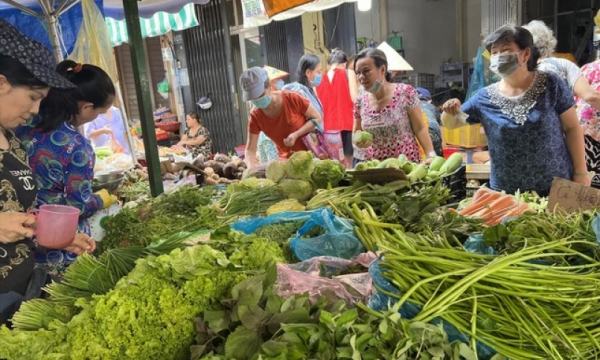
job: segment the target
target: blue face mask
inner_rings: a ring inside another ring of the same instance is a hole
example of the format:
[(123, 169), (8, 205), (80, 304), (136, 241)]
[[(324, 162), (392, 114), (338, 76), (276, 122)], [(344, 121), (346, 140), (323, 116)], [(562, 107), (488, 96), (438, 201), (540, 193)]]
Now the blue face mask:
[(314, 79), (311, 84), (313, 87), (317, 87), (321, 83), (322, 77), (322, 75), (320, 74), (316, 74)]
[(282, 79), (280, 79), (276, 82), (276, 86), (277, 90), (281, 90), (283, 87), (285, 83), (284, 82)]
[(252, 100), (252, 102), (257, 108), (264, 109), (268, 107), (270, 105), (271, 101), (271, 97), (267, 94), (255, 100)]

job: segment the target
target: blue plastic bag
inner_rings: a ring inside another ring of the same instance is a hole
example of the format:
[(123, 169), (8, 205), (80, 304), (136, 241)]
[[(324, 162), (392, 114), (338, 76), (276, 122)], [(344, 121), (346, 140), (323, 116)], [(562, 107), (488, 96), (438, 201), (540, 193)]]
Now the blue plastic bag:
[(474, 62), (474, 68), (469, 83), (467, 93), (465, 97), (465, 102), (478, 92), (478, 91), (486, 86), (485, 79), (483, 60), (483, 54), (484, 48), (480, 45), (478, 49), (477, 55)]
[[(284, 212), (278, 213), (265, 217), (259, 217), (241, 220), (233, 224), (230, 228), (249, 234), (253, 233), (259, 228), (263, 226), (284, 222), (295, 221), (306, 221), (302, 227), (298, 230), (295, 236), (290, 243), (290, 247), (295, 256), (302, 261), (318, 256), (331, 256), (346, 259), (350, 259), (366, 251), (363, 245), (356, 236), (353, 229), (354, 225), (351, 221), (334, 215), (330, 209), (323, 207), (312, 211), (296, 212)], [(301, 238), (306, 234), (315, 226), (319, 226), (325, 230), (325, 234), (312, 238)]]
[[(397, 302), (396, 298), (383, 294), (379, 289), (400, 295), (400, 291), (388, 280), (382, 275), (381, 260), (374, 260), (369, 267), (369, 273), (371, 276), (376, 290), (369, 300), (367, 305), (374, 310), (381, 311), (393, 305)], [(431, 321), (432, 324), (437, 325), (442, 324), (443, 329), (446, 333), (450, 342), (458, 340), (468, 344), (470, 337), (462, 333), (455, 327), (439, 318), (436, 318)], [(421, 310), (421, 306), (415, 304), (407, 301), (402, 306), (399, 311), (402, 318), (411, 319), (418, 315)], [(478, 359), (483, 360), (490, 360), (497, 352), (480, 342), (477, 342), (477, 351)]]
[[(346, 219), (334, 215), (330, 209), (323, 207), (312, 211), (311, 215), (307, 221), (298, 231), (296, 235), (290, 242), (290, 247), (295, 256), (302, 261), (317, 256), (332, 256), (345, 259), (350, 259), (366, 251), (362, 243), (356, 236), (353, 229), (353, 223)], [(301, 238), (315, 226), (319, 226), (325, 230), (325, 234), (312, 238)]]

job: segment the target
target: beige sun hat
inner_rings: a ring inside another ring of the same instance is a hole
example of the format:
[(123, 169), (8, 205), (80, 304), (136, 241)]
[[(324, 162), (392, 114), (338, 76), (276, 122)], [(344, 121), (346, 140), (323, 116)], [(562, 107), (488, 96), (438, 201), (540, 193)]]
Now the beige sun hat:
[(388, 71), (412, 71), (414, 70), (412, 66), (394, 49), (386, 42), (384, 40), (377, 48), (385, 53), (387, 59), (388, 65)]

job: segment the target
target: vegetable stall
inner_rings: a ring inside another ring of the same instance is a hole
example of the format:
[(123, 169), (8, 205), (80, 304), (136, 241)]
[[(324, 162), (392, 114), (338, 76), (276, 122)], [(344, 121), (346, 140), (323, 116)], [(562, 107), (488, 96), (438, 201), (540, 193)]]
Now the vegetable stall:
[[(478, 359), (592, 359), (600, 356), (600, 327), (594, 317), (600, 309), (600, 219), (593, 210), (572, 213), (546, 211), (547, 200), (530, 193), (510, 195), (481, 187), (472, 198), (464, 198), (453, 184), (464, 183), (464, 166), (458, 158), (434, 159), (430, 166), (409, 163), (405, 157), (363, 164), (349, 172), (334, 160), (316, 160), (307, 152), (297, 152), (286, 162), (275, 161), (257, 172), (245, 171), (243, 180), (202, 186), (182, 185), (155, 198), (135, 196), (136, 172), (128, 175), (129, 184), (118, 194), (129, 201), (120, 212), (105, 219), (106, 232), (95, 256), (81, 255), (66, 271), (61, 281), (46, 286), (46, 298), (26, 301), (13, 319), (13, 328), (0, 327), (0, 358), (15, 359)], [(236, 159), (224, 158), (231, 166), (217, 170), (236, 174), (242, 170)], [(206, 176), (207, 162), (194, 164), (202, 178)]]

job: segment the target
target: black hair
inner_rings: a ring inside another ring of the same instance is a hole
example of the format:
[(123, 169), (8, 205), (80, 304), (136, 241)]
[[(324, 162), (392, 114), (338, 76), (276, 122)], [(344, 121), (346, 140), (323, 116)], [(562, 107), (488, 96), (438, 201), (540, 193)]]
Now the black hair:
[(311, 54), (304, 54), (300, 59), (297, 69), (297, 82), (307, 87), (310, 91), (314, 93), (311, 84), (306, 75), (306, 71), (309, 70), (313, 71), (321, 62), (318, 56)]
[(379, 69), (384, 65), (386, 70), (385, 77), (387, 82), (393, 82), (393, 79), (390, 72), (389, 73), (387, 58), (384, 52), (378, 49), (374, 48), (367, 48), (360, 51), (356, 56), (354, 64), (354, 69), (356, 72), (356, 66), (359, 60), (363, 58), (370, 58), (374, 60), (375, 66)]
[(108, 74), (102, 69), (96, 66), (88, 64), (79, 64), (71, 60), (64, 60), (57, 65), (56, 71), (75, 85), (76, 89), (51, 89), (46, 97), (42, 102), (40, 106), (40, 115), (43, 119), (37, 127), (44, 132), (52, 131), (58, 128), (66, 121), (73, 120), (79, 113), (79, 107), (78, 102), (83, 101), (92, 103), (94, 108), (106, 107), (115, 96), (116, 93), (114, 85)]
[(195, 112), (188, 112), (186, 115), (196, 120), (200, 125), (202, 124), (198, 114)]
[(528, 71), (533, 71), (537, 68), (537, 64), (540, 57), (541, 56), (539, 50), (535, 47), (532, 34), (526, 29), (520, 26), (504, 25), (496, 30), (485, 38), (484, 43), (487, 50), (491, 52), (492, 46), (500, 44), (514, 42), (522, 50), (529, 48), (531, 52), (531, 55), (527, 64)]
[(333, 48), (327, 60), (328, 65), (337, 64), (343, 64), (348, 62), (348, 58), (346, 54), (341, 50), (337, 48), (335, 48), (334, 50)]
[(0, 75), (5, 76), (9, 83), (14, 86), (26, 87), (32, 89), (45, 88), (49, 87), (49, 85), (39, 80), (19, 61), (9, 56), (4, 55), (0, 55)]

